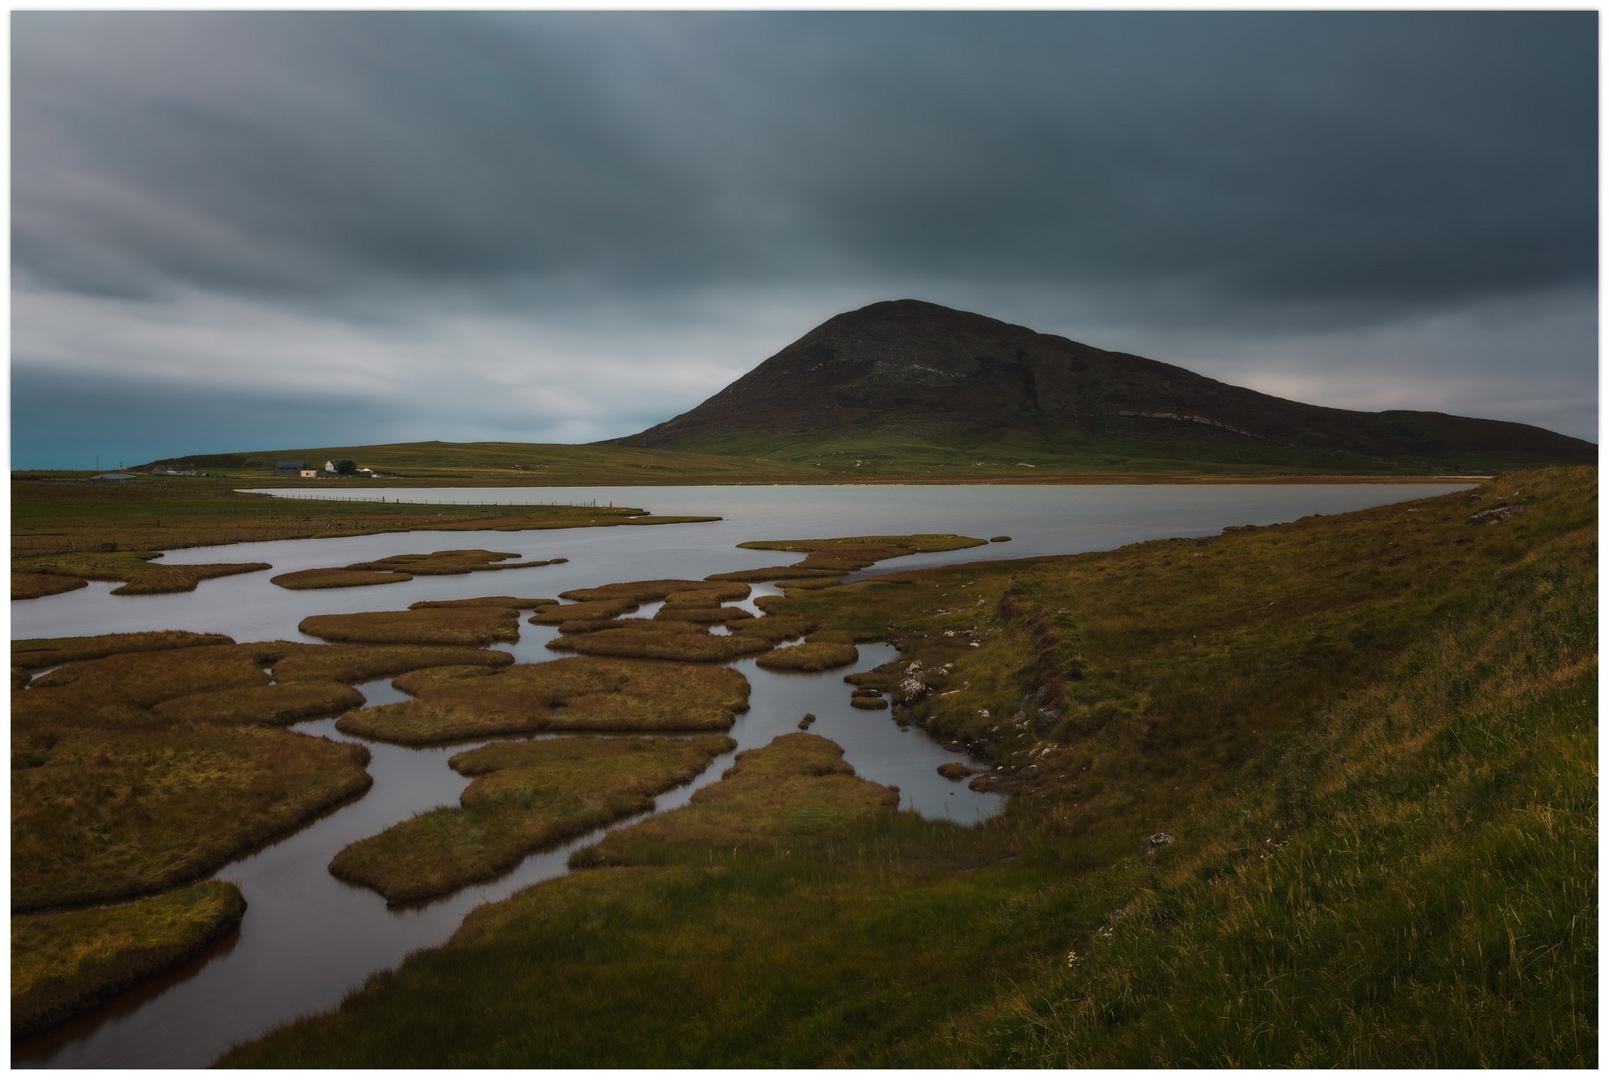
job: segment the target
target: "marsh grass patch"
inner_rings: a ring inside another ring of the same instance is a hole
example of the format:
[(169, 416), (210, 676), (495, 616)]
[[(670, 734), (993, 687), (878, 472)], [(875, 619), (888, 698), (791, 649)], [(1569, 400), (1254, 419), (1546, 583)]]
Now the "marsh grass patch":
[(88, 579), (64, 574), (52, 574), (14, 570), (11, 575), (11, 600), (33, 599), (62, 593), (87, 587)]
[(853, 644), (830, 642), (807, 642), (802, 644), (776, 649), (763, 654), (756, 659), (756, 664), (769, 670), (811, 672), (818, 672), (854, 663), (859, 657), (858, 651)]
[(483, 607), (510, 608), (518, 610), (528, 610), (559, 605), (559, 600), (550, 598), (526, 598), (506, 596), (481, 597), (449, 600), (431, 600), (415, 602), (409, 606), (410, 610), (445, 608)]
[(298, 628), (303, 632), (329, 641), (382, 644), (477, 646), (518, 640), (518, 613), (517, 609), (475, 606), (311, 616), (302, 620)]
[(14, 1039), (64, 1020), (129, 986), (190, 959), (239, 922), (247, 904), (233, 883), (208, 881), (117, 907), (16, 915), (11, 916), (11, 1028)]
[(592, 601), (549, 607), (538, 610), (526, 620), (530, 623), (540, 625), (556, 625), (577, 620), (604, 620), (613, 619), (636, 610), (640, 606), (635, 600), (627, 598)]
[(470, 666), (484, 670), (506, 667), (514, 662), (513, 656), (501, 650), (443, 646), (356, 646), (305, 645), (277, 661), (271, 669), (275, 678), (281, 682), (302, 681), (332, 681), (350, 684), (425, 668), (452, 666)]
[[(641, 628), (619, 626), (583, 633), (562, 634), (545, 644), (548, 649), (574, 651), (590, 656), (662, 660), (686, 663), (723, 663), (764, 651), (769, 646), (761, 636), (735, 632), (728, 635), (712, 635), (702, 626), (693, 622), (641, 620), (648, 625)], [(763, 620), (737, 623), (744, 628)]]
[(598, 587), (570, 590), (559, 594), (564, 598), (578, 601), (589, 602), (626, 599), (642, 603), (678, 598), (699, 598), (721, 602), (746, 598), (751, 590), (743, 583), (670, 579), (656, 579), (640, 581), (613, 583)]
[(567, 561), (562, 559), (513, 562), (520, 557), (518, 553), (498, 552), (482, 549), (452, 549), (423, 554), (404, 554), (348, 565), (346, 569), (352, 571), (403, 573), (417, 576), (458, 575), (470, 573), (546, 566)]
[(12, 902), (14, 911), (115, 899), (168, 888), (215, 869), (241, 850), (286, 831), (313, 814), (368, 788), (368, 751), (360, 747), (273, 729), (247, 728), (123, 732), (92, 729), (62, 733), (39, 765), (12, 772)]
[(653, 806), (653, 796), (694, 779), (718, 755), (736, 747), (730, 737), (708, 736), (690, 739), (566, 738), (520, 743), (501, 743), (456, 755), (450, 762), (453, 768), (475, 778), (460, 798), (461, 806), (436, 808), (343, 849), (329, 865), (332, 875), (373, 888), (394, 903), (423, 899), (496, 876), (530, 853)]
[(119, 653), (156, 651), (205, 645), (234, 645), (233, 639), (221, 634), (201, 634), (169, 630), (63, 638), (14, 640), (12, 646), (12, 664), (33, 669), (54, 666), (80, 660), (97, 659)]
[(269, 563), (234, 563), (170, 565), (155, 562), (162, 553), (147, 551), (122, 551), (118, 552), (66, 552), (14, 558), (12, 565), (13, 573), (52, 575), (72, 579), (123, 581), (124, 585), (112, 590), (113, 595), (141, 595), (193, 591), (201, 580), (271, 569)]
[(169, 722), (218, 725), (287, 725), (306, 718), (333, 716), (365, 704), (362, 693), (347, 685), (335, 682), (301, 681), (262, 686), (235, 687), (170, 699), (153, 707), (153, 713)]
[(316, 568), (282, 574), (270, 578), (271, 583), (285, 589), (304, 590), (362, 587), (405, 582), (413, 579), (411, 574), (400, 572), (344, 569), (340, 568)]
[(345, 733), (410, 745), (423, 745), (493, 735), (555, 730), (643, 732), (666, 731), (725, 731), (748, 702), (749, 685), (741, 674), (727, 668), (660, 662), (573, 657), (543, 663), (516, 665), (481, 678), (423, 672), (398, 684), (417, 695), (413, 700), (352, 711), (341, 717), (336, 726)]
[(898, 808), (899, 794), (889, 788), (857, 778), (836, 743), (804, 732), (780, 735), (767, 746), (742, 752), (718, 782), (695, 792), (689, 805), (609, 833), (598, 844), (571, 855), (574, 867), (616, 866), (665, 861), (658, 849), (670, 847), (690, 852), (771, 846), (776, 843), (806, 844), (827, 842)]

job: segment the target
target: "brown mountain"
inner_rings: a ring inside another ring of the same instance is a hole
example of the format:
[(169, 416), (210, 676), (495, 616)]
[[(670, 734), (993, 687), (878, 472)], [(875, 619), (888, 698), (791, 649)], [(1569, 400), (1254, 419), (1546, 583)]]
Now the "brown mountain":
[(698, 450), (801, 460), (847, 446), (857, 453), (895, 446), (966, 455), (998, 451), (1070, 462), (1250, 465), (1312, 471), (1409, 471), (1433, 468), (1481, 470), (1520, 463), (1596, 462), (1596, 445), (1530, 425), (1417, 411), (1360, 412), (1303, 404), (1230, 385), (1159, 361), (1104, 350), (987, 317), (914, 300), (877, 303), (828, 320), (689, 412), (632, 436), (609, 441), (633, 447)]

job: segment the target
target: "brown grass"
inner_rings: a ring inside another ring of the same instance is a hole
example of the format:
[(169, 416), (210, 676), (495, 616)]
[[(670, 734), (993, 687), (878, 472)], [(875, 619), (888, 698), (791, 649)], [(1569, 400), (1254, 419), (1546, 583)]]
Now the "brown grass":
[(899, 536), (874, 536), (827, 539), (751, 541), (738, 544), (739, 548), (807, 552), (806, 558), (782, 576), (803, 578), (811, 574), (848, 572), (862, 569), (879, 561), (922, 552), (940, 552), (986, 545), (987, 541), (950, 534), (915, 534)]
[(743, 582), (771, 582), (786, 578), (800, 578), (814, 576), (833, 577), (837, 576), (837, 571), (808, 569), (797, 565), (770, 567), (709, 575), (705, 580), (713, 582), (720, 581)]
[(727, 669), (668, 663), (577, 658), (513, 667), (481, 678), (448, 669), (438, 674), (422, 672), (396, 684), (417, 695), (415, 700), (351, 711), (336, 724), (345, 733), (410, 745), (455, 741), (490, 735), (556, 730), (577, 731), (724, 731), (747, 706), (748, 684), (741, 674)]
[(11, 917), (11, 1029), (14, 1038), (59, 1022), (90, 1007), (114, 993), (190, 958), (239, 922), (246, 906), (238, 888), (232, 883), (208, 881), (118, 907), (19, 915)]
[(156, 652), (124, 653), (73, 663), (36, 678), (22, 696), (29, 697), (50, 690), (70, 691), (71, 696), (90, 705), (116, 703), (148, 708), (165, 700), (211, 690), (268, 684), (269, 678), (252, 652), (235, 645), (210, 645)]
[(311, 717), (333, 716), (365, 704), (361, 692), (341, 683), (308, 681), (264, 686), (251, 686), (212, 691), (168, 700), (153, 707), (152, 712), (162, 719), (176, 723), (223, 725), (285, 725)]
[(774, 646), (780, 642), (812, 633), (819, 625), (816, 621), (802, 616), (768, 614), (762, 618), (739, 624), (733, 628), (733, 635), (760, 640)]
[(92, 729), (64, 732), (45, 752), (42, 764), (12, 772), (12, 902), (14, 911), (114, 899), (168, 888), (213, 870), (239, 852), (296, 826), (310, 816), (367, 788), (372, 781), (364, 769), (369, 754), (364, 748), (272, 729), (239, 728), (127, 733)]
[(359, 587), (403, 582), (412, 580), (412, 574), (400, 572), (387, 572), (333, 568), (316, 568), (278, 575), (270, 579), (271, 583), (283, 588), (293, 590)]
[(642, 628), (613, 628), (578, 634), (564, 634), (549, 641), (545, 647), (555, 650), (572, 650), (587, 655), (666, 660), (688, 663), (722, 663), (765, 650), (767, 642), (755, 635), (733, 633), (725, 636), (713, 635), (691, 623), (668, 622)]
[(817, 672), (854, 663), (860, 657), (854, 645), (825, 642), (808, 642), (802, 644), (773, 650), (758, 657), (756, 661), (758, 666), (771, 670)]
[(779, 841), (790, 846), (828, 841), (863, 826), (870, 819), (896, 811), (900, 796), (889, 788), (856, 778), (835, 742), (801, 732), (779, 736), (765, 747), (741, 753), (719, 782), (695, 792), (689, 805), (612, 832), (598, 844), (572, 855), (572, 866), (629, 865), (664, 861), (656, 849), (666, 846), (727, 850), (759, 847), (770, 851)]
[(182, 631), (167, 630), (82, 637), (16, 640), (12, 642), (12, 661), (15, 665), (36, 669), (80, 660), (95, 659), (119, 653), (155, 651), (201, 645), (234, 644), (233, 639), (220, 634), (198, 634)]
[(519, 557), (517, 553), (497, 552), (481, 549), (452, 549), (423, 554), (403, 554), (372, 561), (351, 564), (345, 568), (350, 571), (397, 572), (423, 576), (446, 575), (458, 575), (476, 572), (545, 566), (568, 561), (563, 559), (508, 562)]
[(632, 599), (611, 599), (555, 606), (536, 611), (527, 621), (533, 624), (556, 625), (577, 620), (601, 620), (612, 619), (636, 610), (640, 605)]
[(337, 877), (373, 888), (394, 903), (419, 900), (496, 876), (530, 853), (631, 814), (651, 809), (654, 795), (695, 778), (719, 754), (735, 748), (735, 742), (724, 736), (687, 739), (617, 739), (573, 738), (497, 744), (457, 755), (450, 761), (454, 769), (477, 778), (462, 795), (460, 808), (436, 808), (343, 849), (329, 866)]
[(828, 576), (824, 577), (779, 579), (774, 583), (784, 591), (799, 590), (814, 590), (830, 588), (842, 584), (842, 578)]
[(124, 585), (111, 591), (115, 595), (135, 595), (193, 591), (200, 580), (270, 569), (268, 563), (230, 563), (191, 565), (166, 565), (153, 562), (161, 556), (160, 552), (138, 551), (115, 551), (111, 552), (63, 552), (13, 559), (12, 573), (54, 575), (75, 579), (124, 581)]
[(21, 571), (13, 571), (11, 578), (11, 595), (13, 600), (30, 599), (53, 595), (86, 587), (88, 583), (87, 579), (72, 576)]
[(756, 618), (752, 613), (744, 609), (732, 607), (712, 607), (672, 606), (668, 603), (654, 614), (654, 620), (664, 622), (677, 622), (707, 624), (728, 624)]
[(308, 645), (274, 664), (272, 672), (280, 682), (301, 681), (329, 681), (353, 683), (425, 668), (453, 665), (468, 665), (483, 669), (505, 667), (513, 663), (513, 656), (498, 650), (433, 646), (328, 646)]
[(465, 607), (311, 616), (301, 621), (299, 630), (330, 641), (395, 644), (476, 646), (518, 639), (518, 611), (511, 608)]
[(745, 599), (751, 590), (741, 583), (662, 579), (608, 584), (600, 587), (571, 590), (559, 594), (564, 598), (580, 601), (596, 601), (628, 599), (643, 603), (662, 600), (683, 594), (720, 601)]
[(527, 610), (558, 605), (558, 600), (549, 598), (522, 598), (506, 596), (492, 596), (451, 600), (419, 601), (410, 605), (409, 610), (416, 610), (442, 608), (485, 607), (512, 608), (519, 610)]

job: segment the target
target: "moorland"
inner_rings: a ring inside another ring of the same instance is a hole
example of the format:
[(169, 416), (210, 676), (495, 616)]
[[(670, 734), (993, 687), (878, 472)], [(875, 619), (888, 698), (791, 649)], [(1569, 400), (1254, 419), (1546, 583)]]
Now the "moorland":
[[(1585, 467), (1509, 471), (1469, 492), (1190, 541), (1164, 540), (1079, 556), (966, 564), (963, 538), (755, 539), (799, 561), (695, 582), (621, 582), (575, 591), (550, 664), (520, 665), (485, 647), (515, 618), (560, 610), (551, 598), (492, 597), (346, 621), (341, 644), (243, 643), (175, 633), (14, 644), (13, 1032), (50, 1022), (203, 947), (239, 920), (239, 898), (191, 886), (233, 852), (362, 791), (364, 762), (345, 747), (282, 730), (296, 716), (341, 714), (379, 738), (429, 740), (465, 721), (541, 731), (566, 713), (639, 742), (627, 759), (561, 738), (453, 762), (473, 783), (461, 806), (366, 841), (331, 870), (399, 899), (486, 877), (534, 846), (626, 815), (713, 753), (740, 700), (723, 651), (852, 665), (855, 642), (894, 641), (898, 661), (844, 677), (870, 723), (922, 728), (954, 751), (946, 776), (1010, 796), (1005, 812), (974, 829), (899, 812), (888, 789), (855, 777), (832, 742), (804, 732), (748, 752), (686, 806), (610, 832), (572, 857), (573, 873), (477, 911), (451, 941), (369, 981), (333, 1013), (300, 1021), (230, 1054), (234, 1065), (867, 1066), (1591, 1066), (1596, 1064), (1596, 471)], [(924, 542), (952, 545), (958, 565), (843, 582), (844, 573)], [(394, 676), (415, 703), (358, 709), (344, 694), (374, 676)], [(678, 707), (708, 734), (670, 748), (651, 719)], [(730, 606), (751, 581), (779, 582), (757, 617)], [(227, 531), (227, 500), (175, 500), (195, 514)], [(89, 919), (66, 919), (88, 899), (140, 898)], [(648, 599), (666, 603), (653, 620), (627, 617)], [(496, 520), (461, 507), (465, 529)]]

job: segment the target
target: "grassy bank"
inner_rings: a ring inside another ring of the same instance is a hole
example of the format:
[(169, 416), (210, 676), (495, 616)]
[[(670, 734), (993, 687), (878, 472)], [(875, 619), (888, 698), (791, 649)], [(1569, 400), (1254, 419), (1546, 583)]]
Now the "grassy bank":
[(121, 989), (184, 962), (239, 923), (246, 905), (236, 885), (224, 882), (206, 882), (118, 907), (11, 916), (11, 1027), (13, 1038), (31, 1033), (83, 1011)]
[(1597, 1063), (1596, 470), (1582, 468), (1509, 473), (1476, 492), (1192, 541), (1161, 541), (1082, 556), (911, 572), (766, 600), (766, 610), (865, 640), (893, 633), (904, 651), (897, 665), (856, 679), (895, 697), (894, 719), (927, 727), (990, 771), (974, 782), (1012, 793), (1007, 812), (974, 830), (861, 808), (856, 789), (822, 760), (820, 777), (845, 782), (788, 804), (781, 791), (806, 777), (730, 775), (686, 809), (609, 836), (579, 863), (596, 866), (479, 910), (452, 941), (372, 980), (333, 1013), (286, 1027), (225, 1059), (237, 1065), (552, 1066), (1594, 1067)]

